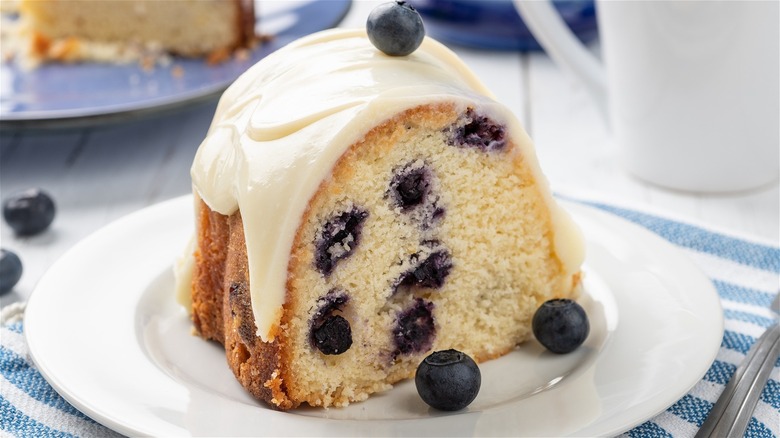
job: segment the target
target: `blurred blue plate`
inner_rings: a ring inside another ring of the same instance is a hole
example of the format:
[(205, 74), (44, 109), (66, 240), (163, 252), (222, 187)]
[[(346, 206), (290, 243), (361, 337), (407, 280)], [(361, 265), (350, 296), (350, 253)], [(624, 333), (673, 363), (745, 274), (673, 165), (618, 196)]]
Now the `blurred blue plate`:
[[(95, 63), (67, 64), (47, 64), (28, 72), (11, 63), (3, 63), (0, 69), (0, 127), (56, 127), (81, 126), (146, 114), (152, 110), (176, 109), (182, 106), (214, 99), (246, 69), (275, 50), (302, 36), (337, 25), (349, 10), (352, 0), (326, 0), (288, 1), (267, 1), (257, 4), (258, 19), (257, 28), (262, 35), (273, 35), (272, 40), (261, 44), (250, 52), (247, 59), (235, 58), (217, 65), (207, 65), (205, 60), (174, 58), (170, 66), (158, 66), (147, 72), (137, 63), (117, 65)], [(174, 74), (180, 68), (183, 74)]]
[[(517, 12), (511, 0), (409, 0), (408, 2), (416, 8), (423, 17), (427, 34), (444, 42), (470, 47), (497, 50), (511, 50), (530, 51), (541, 50), (541, 48)], [(586, 43), (596, 38), (598, 34), (594, 2), (590, 0), (553, 0), (554, 5), (564, 20), (581, 41)]]

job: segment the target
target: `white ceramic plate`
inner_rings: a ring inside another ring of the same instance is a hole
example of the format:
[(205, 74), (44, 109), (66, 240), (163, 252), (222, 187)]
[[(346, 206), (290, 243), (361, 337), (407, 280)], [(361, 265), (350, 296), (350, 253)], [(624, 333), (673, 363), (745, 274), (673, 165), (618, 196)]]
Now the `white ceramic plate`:
[(652, 233), (614, 216), (576, 204), (564, 204), (583, 229), (587, 242), (583, 304), (591, 319), (591, 334), (583, 347), (568, 355), (554, 355), (543, 350), (536, 342), (529, 342), (508, 355), (480, 365), (484, 382), (478, 397), (464, 412), (444, 413), (430, 409), (417, 397), (413, 382), (407, 381), (384, 393), (342, 409), (302, 409), (285, 412), (273, 411), (250, 397), (234, 379), (220, 346), (193, 336), (186, 313), (174, 301), (172, 265), (192, 233), (192, 198), (183, 197), (137, 212), (106, 227), (73, 248), (42, 278), (30, 299), (25, 318), (25, 330), (32, 358), (51, 385), (67, 400), (95, 420), (119, 432), (131, 435), (259, 435), (338, 436), (405, 435), (468, 436), (505, 435), (588, 436), (617, 434), (639, 424), (673, 404), (702, 377), (714, 359), (722, 339), (723, 324), (719, 298), (709, 280), (677, 249)]

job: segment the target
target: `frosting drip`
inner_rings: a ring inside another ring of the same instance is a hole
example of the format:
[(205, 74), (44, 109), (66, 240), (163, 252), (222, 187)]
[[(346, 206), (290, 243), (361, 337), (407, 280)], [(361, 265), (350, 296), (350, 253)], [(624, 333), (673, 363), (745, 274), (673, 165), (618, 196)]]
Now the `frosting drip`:
[[(309, 201), (345, 150), (378, 123), (409, 108), (438, 101), (473, 103), (488, 107), (508, 123), (513, 133), (524, 132), (507, 109), (493, 101), (493, 95), (456, 55), (440, 43), (426, 37), (420, 48), (407, 57), (390, 57), (375, 49), (368, 40), (364, 30), (333, 29), (305, 37), (273, 53), (248, 70), (227, 89), (220, 100), (211, 126), (195, 157), (191, 172), (195, 191), (212, 210), (228, 216), (240, 208), (243, 220), (249, 261), (250, 292), (258, 335), (265, 341), (273, 341), (284, 301), (289, 255), (298, 226)], [(553, 201), (544, 186), (552, 212), (557, 236), (568, 236), (555, 242), (557, 254), (568, 271), (576, 272), (582, 259), (581, 248), (569, 247), (571, 231), (574, 227)], [(542, 186), (546, 184), (537, 164), (531, 143), (524, 137), (519, 145)]]

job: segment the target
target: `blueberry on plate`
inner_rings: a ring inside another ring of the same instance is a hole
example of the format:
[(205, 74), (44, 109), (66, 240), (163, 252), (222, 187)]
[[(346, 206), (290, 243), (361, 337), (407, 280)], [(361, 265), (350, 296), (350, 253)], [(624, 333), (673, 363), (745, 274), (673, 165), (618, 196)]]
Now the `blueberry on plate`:
[(479, 391), (481, 383), (481, 374), (477, 365), (471, 357), (464, 353), (453, 349), (433, 352), (421, 362), (416, 371), (415, 382), (418, 393), (423, 400), (433, 408), (445, 411), (455, 411), (465, 408), (475, 399)]
[(553, 353), (562, 354), (568, 353), (579, 347), (588, 336), (590, 327), (587, 315), (583, 308), (576, 302), (570, 299), (552, 299), (543, 303), (535, 313), (532, 322), (532, 329), (536, 338), (542, 345)]
[(375, 47), (389, 56), (405, 56), (410, 54), (418, 48), (424, 39), (425, 31), (422, 19), (417, 11), (405, 1), (394, 1), (381, 4), (374, 8), (368, 17), (366, 25), (368, 38)]
[(16, 284), (22, 276), (23, 268), (22, 263), (18, 256), (13, 252), (5, 249), (0, 249), (0, 294), (4, 294), (10, 291)]
[(55, 215), (55, 205), (51, 197), (45, 192), (37, 188), (32, 188), (13, 195), (5, 200), (3, 204), (3, 215), (7, 223), (14, 231), (17, 235), (26, 236), (38, 234), (48, 228), (54, 219)]

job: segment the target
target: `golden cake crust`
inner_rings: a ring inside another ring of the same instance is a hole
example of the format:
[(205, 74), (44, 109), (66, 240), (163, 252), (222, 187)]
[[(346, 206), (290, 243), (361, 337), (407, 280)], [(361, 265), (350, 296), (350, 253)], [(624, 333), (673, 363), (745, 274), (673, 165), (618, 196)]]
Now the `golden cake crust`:
[(213, 211), (200, 199), (196, 201), (198, 242), (195, 253), (196, 264), (193, 276), (192, 293), (192, 319), (196, 332), (203, 338), (216, 341), (224, 346), (228, 363), (239, 382), (254, 396), (282, 409), (288, 409), (295, 406), (286, 397), (284, 384), (281, 377), (280, 345), (279, 338), (273, 342), (265, 343), (255, 336), (254, 322), (248, 292), (248, 269), (242, 219), (239, 211), (227, 217)]

